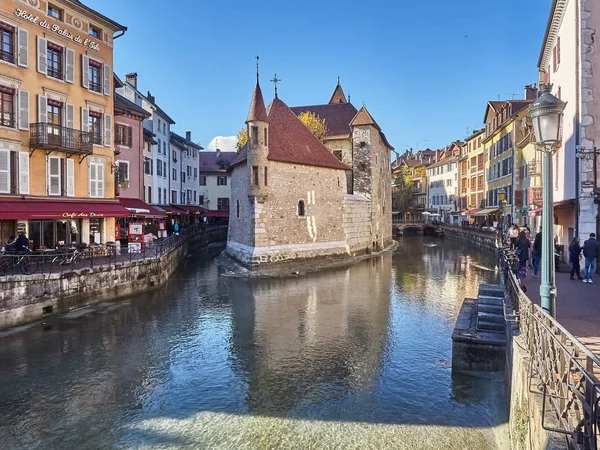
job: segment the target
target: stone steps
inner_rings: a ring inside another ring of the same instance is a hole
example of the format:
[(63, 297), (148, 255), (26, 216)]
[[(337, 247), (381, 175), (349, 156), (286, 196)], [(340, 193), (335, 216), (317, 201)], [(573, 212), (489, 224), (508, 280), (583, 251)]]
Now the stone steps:
[(494, 304), (478, 303), (478, 311), (480, 312), (498, 314), (504, 315), (504, 308), (502, 304)]
[(477, 316), (476, 327), (478, 330), (503, 332), (505, 327), (504, 308), (504, 288), (498, 285), (486, 284), (482, 284), (479, 288), (479, 293), (477, 301)]
[(478, 319), (477, 324), (477, 329), (479, 330), (486, 331), (490, 331), (503, 332), (505, 328), (505, 326), (503, 323), (499, 323), (486, 321), (482, 321)]

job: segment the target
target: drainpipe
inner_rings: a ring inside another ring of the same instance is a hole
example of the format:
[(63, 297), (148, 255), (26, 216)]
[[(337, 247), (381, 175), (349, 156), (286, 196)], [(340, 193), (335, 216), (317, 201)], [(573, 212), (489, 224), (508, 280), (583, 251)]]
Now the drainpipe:
[(577, 25), (576, 44), (576, 108), (575, 141), (575, 197), (576, 201), (575, 222), (575, 235), (579, 237), (580, 193), (580, 157), (578, 153), (580, 149), (580, 72), (580, 53), (581, 55), (580, 40), (581, 27), (580, 20), (580, 1), (576, 1), (576, 21)]

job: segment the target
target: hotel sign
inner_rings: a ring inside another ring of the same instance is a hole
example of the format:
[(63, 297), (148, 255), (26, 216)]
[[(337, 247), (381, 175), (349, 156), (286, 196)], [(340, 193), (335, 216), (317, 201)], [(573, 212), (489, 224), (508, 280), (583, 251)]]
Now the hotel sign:
[(67, 28), (62, 28), (56, 24), (51, 24), (46, 20), (39, 21), (40, 17), (21, 9), (16, 9), (15, 15), (16, 16), (47, 30), (51, 31), (93, 50), (100, 51), (100, 47), (98, 43), (88, 38), (84, 39), (79, 35), (76, 36), (70, 33)]

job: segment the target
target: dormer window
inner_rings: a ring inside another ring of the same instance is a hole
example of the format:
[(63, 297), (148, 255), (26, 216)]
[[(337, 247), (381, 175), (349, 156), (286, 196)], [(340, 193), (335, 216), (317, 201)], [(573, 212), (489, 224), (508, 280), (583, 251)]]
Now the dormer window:
[(97, 27), (93, 25), (90, 25), (89, 29), (89, 33), (90, 35), (99, 39), (102, 39), (102, 31)]

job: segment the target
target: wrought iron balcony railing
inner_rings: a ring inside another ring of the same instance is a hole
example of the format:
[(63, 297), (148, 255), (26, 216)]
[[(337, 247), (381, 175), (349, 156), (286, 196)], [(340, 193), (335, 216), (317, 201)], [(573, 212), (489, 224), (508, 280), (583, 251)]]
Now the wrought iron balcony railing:
[(86, 132), (48, 123), (34, 123), (30, 125), (30, 146), (34, 149), (57, 150), (73, 154), (88, 155), (93, 153), (93, 142), (92, 135)]

